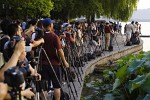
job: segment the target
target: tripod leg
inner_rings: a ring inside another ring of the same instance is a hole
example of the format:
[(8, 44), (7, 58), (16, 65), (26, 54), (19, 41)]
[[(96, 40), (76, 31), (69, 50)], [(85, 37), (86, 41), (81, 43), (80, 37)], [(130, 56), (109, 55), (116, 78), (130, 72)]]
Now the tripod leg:
[[(79, 78), (80, 72), (78, 76), (78, 71), (77, 73), (74, 63), (73, 59), (74, 60), (71, 56), (71, 51), (72, 50), (68, 49), (68, 61), (70, 65), (72, 65), (73, 68), (77, 77), (78, 81), (80, 84), (81, 86), (81, 83)], [(71, 61), (71, 59), (72, 59), (72, 60)]]
[[(77, 91), (73, 81), (72, 82), (73, 86), (77, 97), (78, 97)], [(68, 73), (71, 74), (69, 70), (68, 71), (67, 69), (66, 74), (68, 77)], [(73, 79), (72, 75), (71, 76), (70, 74), (71, 79)]]
[(78, 81), (81, 86), (81, 83), (79, 77), (79, 76), (74, 65), (74, 63), (72, 63), (72, 66), (74, 70), (78, 80)]
[(64, 99), (67, 100), (67, 98), (65, 94), (62, 89), (62, 87), (59, 80), (53, 67), (47, 54), (45, 50), (42, 48), (43, 51), (46, 57), (51, 68), (54, 75), (56, 79), (59, 84), (60, 88), (61, 89), (64, 96), (65, 96)]
[(118, 35), (114, 36), (114, 40), (115, 40), (119, 50), (120, 50), (119, 44), (118, 44), (117, 40), (117, 36)]

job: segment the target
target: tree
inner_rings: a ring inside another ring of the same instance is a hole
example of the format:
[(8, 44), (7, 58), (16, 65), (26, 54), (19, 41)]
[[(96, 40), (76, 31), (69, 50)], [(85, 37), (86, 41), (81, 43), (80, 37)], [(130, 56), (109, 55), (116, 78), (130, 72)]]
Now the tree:
[[(53, 18), (57, 17), (54, 15), (59, 14), (60, 14), (61, 18), (74, 18), (82, 16), (86, 16), (88, 20), (89, 19), (92, 17), (95, 17), (95, 15), (100, 16), (105, 16), (109, 18), (111, 18), (122, 21), (127, 21), (131, 16), (136, 7), (138, 0), (53, 0), (54, 4), (54, 8), (51, 13)], [(59, 18), (58, 15), (57, 18)]]
[[(24, 16), (28, 17), (26, 16), (34, 17), (49, 16), (50, 16), (50, 12), (53, 8), (53, 2), (50, 0), (9, 0), (9, 1), (7, 0), (2, 0), (1, 2), (7, 5), (9, 5), (9, 7), (11, 7), (10, 13), (11, 11), (11, 17), (16, 18), (23, 18)], [(5, 2), (7, 1), (7, 3)]]

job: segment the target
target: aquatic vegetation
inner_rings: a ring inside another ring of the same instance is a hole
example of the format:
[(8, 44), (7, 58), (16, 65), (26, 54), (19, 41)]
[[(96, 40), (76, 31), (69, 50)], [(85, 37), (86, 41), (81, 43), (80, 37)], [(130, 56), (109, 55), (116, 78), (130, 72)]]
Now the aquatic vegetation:
[[(88, 84), (90, 86), (89, 84), (91, 84), (91, 87), (88, 87), (91, 93), (89, 93), (90, 95), (84, 97), (84, 94), (83, 97), (84, 99), (82, 100), (91, 100), (86, 97), (90, 98), (94, 96), (94, 99), (90, 99), (93, 100), (148, 100), (150, 96), (150, 52), (143, 52), (138, 54), (129, 55), (117, 61), (116, 62), (113, 67), (111, 65), (111, 67), (104, 70), (103, 73), (92, 76), (93, 77), (95, 77), (95, 80), (90, 81), (89, 79), (90, 83), (85, 83)], [(97, 98), (101, 98), (102, 99), (97, 99)], [(98, 81), (101, 80), (103, 81)]]

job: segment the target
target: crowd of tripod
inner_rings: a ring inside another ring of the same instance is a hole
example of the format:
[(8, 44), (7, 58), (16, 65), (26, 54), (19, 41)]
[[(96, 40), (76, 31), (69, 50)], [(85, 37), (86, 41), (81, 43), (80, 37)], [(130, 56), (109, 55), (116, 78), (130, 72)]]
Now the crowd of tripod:
[[(25, 97), (29, 99), (34, 98), (37, 96), (36, 92), (40, 93), (39, 98), (43, 100), (47, 99), (49, 90), (53, 88), (53, 93), (55, 100), (66, 100), (66, 97), (60, 97), (65, 94), (62, 88), (62, 83), (67, 80), (67, 84), (69, 92), (69, 98), (72, 94), (75, 100), (74, 91), (78, 97), (76, 88), (73, 82), (76, 78), (80, 85), (81, 85), (83, 71), (82, 67), (84, 66), (84, 62), (88, 61), (90, 58), (89, 54), (92, 50), (88, 48), (99, 48), (100, 53), (104, 50), (108, 51), (113, 49), (113, 40), (115, 33), (121, 33), (121, 28), (122, 26), (116, 23), (103, 21), (99, 22), (92, 22), (88, 23), (84, 22), (66, 23), (62, 23), (52, 20), (49, 18), (44, 18), (46, 19), (38, 20), (33, 19), (26, 22), (22, 22), (18, 20), (12, 21), (13, 20), (4, 19), (1, 23), (1, 29), (2, 31), (0, 35), (0, 49), (1, 55), (0, 57), (4, 59), (4, 62), (0, 64), (0, 100), (17, 98), (17, 95), (22, 96), (20, 97)], [(31, 88), (31, 81), (33, 81), (32, 84), (34, 84), (36, 89)], [(70, 82), (72, 82), (74, 89), (70, 86)], [(17, 91), (20, 91), (19, 94), (14, 93)], [(12, 87), (12, 90), (8, 89), (8, 87)], [(35, 99), (38, 100), (38, 97)], [(38, 88), (37, 86), (38, 81)]]

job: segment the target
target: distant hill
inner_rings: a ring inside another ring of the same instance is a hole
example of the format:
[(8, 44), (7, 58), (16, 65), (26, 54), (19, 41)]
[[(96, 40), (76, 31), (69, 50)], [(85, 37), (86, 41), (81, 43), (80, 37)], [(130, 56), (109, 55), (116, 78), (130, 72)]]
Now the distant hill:
[(149, 21), (150, 23), (150, 8), (146, 9), (140, 9), (134, 12), (130, 20), (130, 21), (134, 20), (135, 21), (144, 22), (148, 22)]

